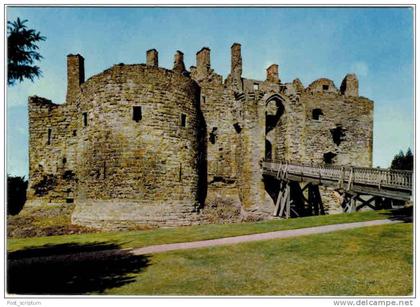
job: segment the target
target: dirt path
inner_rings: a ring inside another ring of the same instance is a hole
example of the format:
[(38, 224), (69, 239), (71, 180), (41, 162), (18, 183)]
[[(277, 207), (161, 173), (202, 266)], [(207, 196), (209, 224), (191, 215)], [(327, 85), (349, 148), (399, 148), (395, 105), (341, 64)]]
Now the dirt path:
[(382, 220), (350, 223), (304, 228), (300, 229), (286, 230), (264, 233), (246, 235), (209, 240), (180, 243), (156, 245), (132, 249), (131, 252), (136, 255), (140, 255), (160, 253), (170, 251), (219, 246), (248, 242), (264, 240), (285, 238), (326, 233), (343, 230), (379, 225), (401, 223), (400, 221)]
[(227, 245), (248, 242), (295, 237), (315, 234), (319, 234), (363, 227), (390, 224), (400, 223), (402, 221), (382, 220), (369, 221), (340, 224), (279, 231), (246, 235), (216, 239), (179, 243), (155, 245), (138, 248), (108, 249), (92, 251), (67, 252), (60, 254), (52, 253), (48, 255), (31, 255), (8, 258), (8, 266), (19, 266), (25, 264), (29, 264), (46, 263), (50, 261), (55, 262), (65, 262), (84, 261), (104, 259), (111, 257), (126, 257), (129, 255), (136, 256), (159, 253), (178, 250), (183, 250)]

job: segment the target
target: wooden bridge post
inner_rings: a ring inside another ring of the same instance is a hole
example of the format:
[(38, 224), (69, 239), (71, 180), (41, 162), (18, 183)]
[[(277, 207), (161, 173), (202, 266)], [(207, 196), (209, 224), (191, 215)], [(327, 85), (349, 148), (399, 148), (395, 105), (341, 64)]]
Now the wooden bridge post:
[(284, 214), (287, 219), (288, 217), (289, 219), (291, 210), (290, 205), (291, 201), (290, 198), (290, 194), (291, 190), (289, 182), (285, 181), (281, 181), (280, 186), (280, 190), (277, 197), (275, 209), (272, 216), (276, 216), (283, 217)]
[(352, 166), (350, 169), (350, 176), (348, 182), (347, 191), (351, 190), (353, 181), (354, 172), (354, 168)]
[(290, 200), (290, 184), (287, 184), (286, 189), (285, 211), (286, 218), (287, 220), (290, 216), (291, 207)]
[(343, 207), (343, 212), (346, 213), (346, 212), (349, 213), (351, 212), (351, 197), (348, 193), (344, 192), (342, 195), (343, 198), (341, 204), (342, 209)]
[(319, 185), (309, 184), (308, 187), (308, 203), (312, 214), (315, 215), (324, 215), (325, 213), (322, 201), (320, 192), (319, 191)]
[(273, 216), (278, 216), (279, 214), (280, 207), (280, 203), (282, 198), (283, 190), (283, 186), (282, 181), (280, 181), (279, 188), (279, 192), (277, 197), (276, 204), (273, 214)]
[(341, 189), (343, 188), (344, 182), (345, 173), (345, 169), (346, 168), (342, 167), (341, 166), (340, 177), (338, 185), (338, 188)]
[(357, 195), (355, 195), (351, 197), (350, 204), (350, 213), (357, 211), (356, 208), (357, 210), (357, 201), (356, 199)]

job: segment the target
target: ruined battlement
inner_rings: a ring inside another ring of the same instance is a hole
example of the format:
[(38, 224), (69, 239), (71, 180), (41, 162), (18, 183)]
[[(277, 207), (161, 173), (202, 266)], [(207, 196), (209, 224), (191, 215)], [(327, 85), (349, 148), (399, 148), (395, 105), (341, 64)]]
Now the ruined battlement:
[(51, 100), (37, 96), (36, 95), (34, 96), (30, 96), (28, 99), (28, 103), (34, 105), (44, 106), (49, 107), (55, 107), (59, 105), (54, 103)]
[(211, 48), (204, 47), (196, 53), (196, 64), (186, 71), (183, 51), (176, 51), (172, 69), (159, 67), (158, 51), (154, 49), (146, 50), (146, 64), (117, 64), (85, 80), (84, 59), (80, 54), (67, 56), (67, 89), (66, 102), (60, 105), (36, 96), (28, 97), (29, 121), (30, 170), (28, 203), (76, 203), (73, 223), (104, 228), (119, 227), (128, 223), (160, 225), (188, 225), (202, 222), (200, 212), (210, 204), (222, 201), (241, 208), (244, 215), (254, 215), (260, 218), (269, 217), (273, 209), (273, 200), (265, 189), (261, 163), (265, 160), (277, 160), (319, 164), (372, 166), (373, 102), (366, 98), (359, 97), (357, 77), (353, 74), (345, 75), (339, 90), (331, 79), (317, 79), (305, 88), (299, 78), (285, 84), (281, 79), (279, 66), (275, 64), (266, 67), (266, 80), (248, 79), (242, 75), (242, 45), (234, 43), (231, 48), (231, 70), (225, 79), (211, 68)]
[(74, 55), (70, 53), (67, 57), (67, 89), (66, 102), (70, 103), (74, 102), (80, 92), (80, 85), (84, 83), (85, 76), (84, 63), (84, 58), (79, 54)]

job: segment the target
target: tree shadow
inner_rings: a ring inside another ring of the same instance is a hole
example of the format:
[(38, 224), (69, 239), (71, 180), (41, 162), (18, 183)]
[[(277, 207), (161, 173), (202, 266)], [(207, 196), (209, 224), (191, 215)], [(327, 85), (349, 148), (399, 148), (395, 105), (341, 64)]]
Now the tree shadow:
[(122, 249), (116, 244), (103, 243), (81, 244), (68, 244), (46, 245), (41, 247), (31, 248), (8, 253), (7, 266), (7, 290), (9, 294), (73, 294), (102, 293), (107, 289), (119, 287), (135, 281), (135, 274), (144, 270), (150, 263), (148, 256), (130, 254), (129, 250)]
[(387, 218), (391, 220), (395, 220), (402, 221), (406, 223), (412, 223), (413, 221), (413, 206), (408, 206), (410, 207), (406, 207), (397, 209), (393, 209), (388, 212), (382, 213), (387, 216)]

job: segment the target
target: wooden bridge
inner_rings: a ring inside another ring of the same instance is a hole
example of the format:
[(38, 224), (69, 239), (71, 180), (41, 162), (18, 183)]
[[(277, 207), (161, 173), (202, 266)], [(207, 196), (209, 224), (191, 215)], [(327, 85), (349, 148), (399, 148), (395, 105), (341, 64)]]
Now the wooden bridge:
[[(351, 212), (356, 211), (366, 206), (373, 208), (380, 208), (387, 202), (391, 201), (402, 202), (411, 200), (412, 196), (413, 182), (413, 171), (373, 168), (328, 166), (318, 166), (293, 164), (282, 162), (273, 162), (265, 161), (263, 164), (263, 171), (264, 175), (278, 180), (279, 186), (274, 215), (289, 217), (293, 214), (299, 216), (305, 213), (304, 203), (309, 205), (310, 210), (309, 214), (323, 214), (324, 210), (319, 190), (319, 185), (331, 187), (341, 195), (342, 205), (344, 212)], [(296, 186), (300, 187), (299, 183), (303, 182), (307, 184), (297, 193), (291, 194), (291, 189)], [(306, 198), (304, 191), (308, 190)]]

